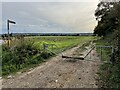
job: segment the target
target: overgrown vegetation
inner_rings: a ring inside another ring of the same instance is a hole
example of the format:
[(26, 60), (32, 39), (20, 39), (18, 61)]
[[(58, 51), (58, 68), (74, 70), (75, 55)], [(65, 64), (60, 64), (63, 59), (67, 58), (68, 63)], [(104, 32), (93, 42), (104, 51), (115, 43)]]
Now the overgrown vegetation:
[(29, 41), (25, 40), (26, 41), (21, 42), (23, 43), (19, 42), (14, 47), (10, 48), (9, 48), (5, 45), (3, 45), (2, 50), (2, 75), (6, 75), (11, 73), (14, 72), (15, 72), (26, 67), (30, 65), (37, 64), (44, 61), (44, 59), (48, 58), (48, 57), (52, 56), (52, 53), (47, 52), (43, 51), (42, 51), (39, 49), (35, 47), (34, 48), (34, 43), (33, 41)]
[[(110, 53), (110, 52), (106, 50), (103, 56), (104, 58), (105, 59), (111, 61), (111, 63), (103, 63), (101, 66), (99, 76), (100, 74), (101, 83), (99, 85), (101, 86), (99, 87), (115, 88), (120, 88), (120, 2), (100, 2), (98, 5), (98, 7), (95, 13), (96, 19), (98, 20), (98, 24), (95, 29), (94, 32), (96, 34), (100, 36), (103, 36), (101, 40), (97, 41), (97, 44), (113, 46), (115, 50), (114, 51), (114, 57), (111, 58)], [(110, 58), (106, 58), (107, 55)]]

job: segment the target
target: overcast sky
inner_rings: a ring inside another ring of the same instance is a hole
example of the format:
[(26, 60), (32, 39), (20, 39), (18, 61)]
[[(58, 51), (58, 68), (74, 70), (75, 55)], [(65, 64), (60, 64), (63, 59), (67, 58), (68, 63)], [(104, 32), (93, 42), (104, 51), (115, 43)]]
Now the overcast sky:
[(57, 33), (55, 32), (62, 33), (69, 33), (89, 32), (93, 32), (93, 30), (96, 24), (96, 22), (94, 14), (95, 10), (97, 7), (98, 2), (2, 2), (2, 31), (3, 33), (7, 32), (7, 30), (6, 23), (7, 19), (14, 20), (16, 23), (16, 25), (10, 25), (10, 32), (14, 33), (17, 32), (26, 32), (30, 33), (34, 32), (34, 33), (52, 32)]

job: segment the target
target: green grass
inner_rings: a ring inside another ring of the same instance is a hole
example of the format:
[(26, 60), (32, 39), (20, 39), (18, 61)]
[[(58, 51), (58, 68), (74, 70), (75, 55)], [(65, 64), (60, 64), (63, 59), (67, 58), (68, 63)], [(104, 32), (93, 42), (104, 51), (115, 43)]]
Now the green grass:
[[(108, 61), (109, 63), (110, 60), (111, 50), (112, 52), (111, 48), (102, 48), (102, 61)], [(111, 45), (102, 39), (100, 39), (96, 41), (96, 46), (111, 46)], [(97, 48), (97, 51), (100, 58), (100, 48)]]
[[(81, 44), (82, 44), (89, 41), (94, 39), (94, 38), (90, 36), (86, 37), (84, 36), (80, 37), (70, 36), (44, 36), (40, 37), (35, 37), (31, 39), (35, 40), (35, 44), (34, 45), (38, 47), (40, 48), (38, 49), (42, 49), (42, 47), (43, 43), (50, 44), (55, 44), (53, 51), (56, 52), (64, 51), (65, 50), (76, 45)], [(30, 36), (29, 38), (31, 38)], [(52, 49), (51, 47), (50, 49)]]

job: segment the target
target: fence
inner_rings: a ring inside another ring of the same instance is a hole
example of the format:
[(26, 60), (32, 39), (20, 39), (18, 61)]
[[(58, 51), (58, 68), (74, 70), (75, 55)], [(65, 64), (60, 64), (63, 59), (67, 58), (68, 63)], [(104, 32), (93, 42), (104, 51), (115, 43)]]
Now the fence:
[[(103, 59), (103, 58), (105, 55), (103, 54), (107, 54), (104, 52), (106, 48), (108, 52), (108, 49), (110, 49), (109, 54), (110, 52), (110, 56), (104, 57), (106, 58), (110, 57), (110, 60), (109, 61), (113, 63), (114, 61), (114, 47), (112, 46), (93, 46), (88, 52), (85, 56), (84, 59), (89, 60), (93, 60), (93, 59), (97, 60), (93, 57), (91, 57), (91, 53), (94, 51), (95, 52), (96, 51), (96, 54), (99, 54), (97, 56), (99, 57), (96, 59), (100, 59), (101, 62), (106, 61), (108, 61)], [(94, 49), (98, 49), (96, 50)], [(104, 50), (104, 51), (103, 52), (103, 50)], [(103, 55), (104, 55), (104, 56), (103, 57)]]

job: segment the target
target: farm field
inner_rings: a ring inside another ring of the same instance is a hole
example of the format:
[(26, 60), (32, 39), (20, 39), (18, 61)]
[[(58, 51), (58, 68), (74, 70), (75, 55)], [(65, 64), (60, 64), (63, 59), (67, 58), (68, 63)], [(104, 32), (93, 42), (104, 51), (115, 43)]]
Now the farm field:
[[(80, 44), (82, 45), (83, 43), (88, 42), (96, 38), (92, 37), (93, 36), (43, 36), (41, 37), (27, 37), (27, 39), (30, 38), (28, 39), (33, 38), (31, 40), (35, 41), (34, 45), (38, 47), (40, 49), (41, 49), (43, 44), (53, 44), (54, 46), (53, 47), (53, 52), (54, 50), (57, 54), (58, 53), (65, 50), (77, 45)], [(52, 49), (51, 47), (48, 49)]]
[[(95, 39), (95, 37), (89, 36), (32, 36), (30, 37), (24, 37), (24, 39), (20, 40), (12, 40), (11, 42), (10, 49), (7, 48), (7, 45), (3, 45), (2, 56), (2, 75), (8, 75), (12, 73), (18, 72), (20, 70), (26, 71), (28, 69), (37, 65), (42, 62), (46, 62), (46, 59), (53, 56), (57, 55), (59, 53), (76, 46), (79, 45), (81, 45)], [(46, 45), (48, 46), (43, 46)], [(52, 45), (54, 46), (51, 46)]]

